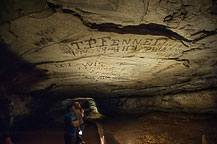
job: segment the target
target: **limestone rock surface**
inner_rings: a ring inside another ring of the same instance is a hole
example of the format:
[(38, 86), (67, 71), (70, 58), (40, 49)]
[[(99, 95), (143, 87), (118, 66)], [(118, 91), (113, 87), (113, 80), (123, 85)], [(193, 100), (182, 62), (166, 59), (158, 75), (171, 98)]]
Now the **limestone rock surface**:
[[(48, 0), (48, 5), (51, 11), (45, 10), (38, 13), (34, 13), (12, 20), (8, 23), (3, 23), (0, 27), (0, 36), (11, 52), (29, 63), (33, 64), (35, 68), (45, 70), (49, 78), (46, 80), (38, 83), (24, 92), (31, 92), (43, 90), (49, 87), (49, 91), (54, 93), (54, 95), (66, 95), (74, 97), (77, 95), (101, 98), (109, 96), (116, 97), (135, 97), (159, 96), (156, 101), (159, 102), (156, 106), (165, 108), (170, 107), (176, 107), (175, 101), (179, 101), (180, 105), (177, 107), (186, 107), (185, 103), (189, 98), (194, 104), (194, 98), (200, 97), (197, 92), (191, 96), (183, 94), (175, 94), (185, 92), (192, 92), (200, 90), (207, 90), (207, 97), (203, 97), (203, 100), (208, 99), (207, 106), (211, 103), (210, 107), (211, 111), (216, 111), (216, 104), (217, 96), (215, 92), (209, 94), (209, 89), (216, 89), (217, 85), (217, 13), (216, 9), (217, 5), (215, 0), (200, 0), (196, 1), (180, 0), (84, 0)], [(165, 105), (164, 99), (170, 99), (170, 94), (172, 94), (172, 104)], [(196, 104), (199, 108), (204, 101), (201, 101)], [(141, 105), (148, 106), (145, 99)]]

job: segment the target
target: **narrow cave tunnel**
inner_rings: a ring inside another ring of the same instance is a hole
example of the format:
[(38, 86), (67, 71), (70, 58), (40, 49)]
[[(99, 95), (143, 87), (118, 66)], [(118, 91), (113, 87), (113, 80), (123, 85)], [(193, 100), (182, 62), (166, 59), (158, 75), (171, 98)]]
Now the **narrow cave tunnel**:
[[(84, 109), (86, 126), (82, 136), (86, 144), (216, 144), (217, 140), (217, 29), (217, 0), (199, 0), (195, 1), (185, 0), (30, 0), (1, 0), (0, 5), (0, 100), (13, 99), (14, 109), (11, 115), (11, 121), (10, 137), (14, 144), (64, 144), (64, 122), (65, 108), (70, 104), (79, 101)], [(0, 139), (4, 138), (2, 124), (0, 124)]]

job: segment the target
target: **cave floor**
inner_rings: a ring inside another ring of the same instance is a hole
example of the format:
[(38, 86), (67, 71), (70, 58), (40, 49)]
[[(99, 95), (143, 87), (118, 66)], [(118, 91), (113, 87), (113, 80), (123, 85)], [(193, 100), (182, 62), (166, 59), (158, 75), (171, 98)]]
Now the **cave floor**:
[(108, 118), (102, 122), (105, 134), (105, 139), (107, 134), (113, 135), (116, 140), (121, 144), (202, 144), (206, 144), (202, 142), (202, 136), (205, 137), (207, 144), (217, 144), (217, 116), (215, 115), (188, 114), (178, 113), (170, 113), (156, 112), (154, 113), (149, 113), (141, 115), (136, 115), (122, 116), (118, 115), (117, 117), (112, 117)]
[[(99, 121), (102, 125), (104, 129), (105, 139), (105, 144), (206, 144), (206, 143), (202, 143), (202, 136), (204, 135), (207, 142), (207, 144), (216, 144), (217, 142), (217, 115), (186, 114), (180, 113), (173, 113), (153, 112), (140, 115), (122, 115), (110, 116), (103, 120)], [(49, 125), (43, 126), (33, 130), (29, 130), (24, 132), (20, 132), (18, 139), (14, 142), (17, 144), (64, 144), (63, 135), (63, 129), (62, 122), (54, 125)], [(99, 144), (99, 141), (96, 127), (92, 124), (88, 123), (85, 129), (84, 135), (84, 139), (86, 142), (86, 144)]]
[[(19, 132), (19, 134), (15, 140), (14, 144), (64, 144), (64, 137), (63, 132), (64, 134), (63, 128), (63, 124), (61, 123), (57, 123), (59, 124), (51, 124), (43, 125), (37, 128), (31, 129), (27, 131)], [(88, 123), (86, 126), (85, 131), (83, 134), (83, 140), (88, 144), (98, 144), (100, 143), (98, 135), (96, 126), (91, 123)]]

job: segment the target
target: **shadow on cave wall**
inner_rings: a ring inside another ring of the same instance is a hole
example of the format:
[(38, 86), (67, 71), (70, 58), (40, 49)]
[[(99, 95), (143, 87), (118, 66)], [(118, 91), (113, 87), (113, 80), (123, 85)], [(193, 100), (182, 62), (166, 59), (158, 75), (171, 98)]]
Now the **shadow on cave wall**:
[(0, 58), (1, 56), (0, 65), (0, 85), (1, 97), (8, 94), (13, 94), (20, 93), (22, 92), (39, 82), (46, 80), (48, 77), (45, 70), (36, 69), (33, 65), (21, 59), (14, 54), (10, 51), (9, 52), (8, 46), (1, 41), (0, 44)]
[[(32, 126), (37, 122), (35, 121), (43, 121), (49, 117), (45, 117), (47, 109), (48, 109), (48, 105), (53, 102), (45, 95), (48, 93), (44, 92), (47, 90), (34, 93), (29, 93), (25, 91), (29, 89), (38, 83), (46, 80), (50, 77), (46, 74), (46, 70), (38, 69), (33, 65), (20, 58), (14, 54), (8, 49), (8, 45), (6, 45), (0, 38), (0, 99), (5, 98), (10, 98), (14, 100), (15, 100), (15, 108), (17, 108), (16, 106), (20, 107), (20, 103), (18, 102), (22, 101), (26, 103), (24, 107), (30, 112), (22, 114), (22, 107), (20, 110), (19, 108), (14, 110), (16, 114), (15, 115), (15, 121), (16, 129), (20, 130)], [(30, 98), (30, 101), (28, 101), (28, 98)], [(35, 127), (37, 126), (39, 125), (35, 125)]]

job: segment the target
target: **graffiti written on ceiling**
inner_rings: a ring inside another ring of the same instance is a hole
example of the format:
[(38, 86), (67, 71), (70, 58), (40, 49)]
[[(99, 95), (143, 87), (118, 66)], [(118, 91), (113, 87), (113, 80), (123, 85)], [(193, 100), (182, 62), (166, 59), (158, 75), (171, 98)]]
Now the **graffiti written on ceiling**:
[(166, 53), (170, 52), (174, 55), (175, 55), (179, 54), (183, 46), (179, 41), (172, 40), (168, 38), (164, 37), (150, 37), (127, 38), (117, 38), (109, 36), (104, 37), (90, 38), (84, 40), (68, 42), (69, 43), (61, 43), (59, 49), (65, 54), (69, 54), (75, 56), (83, 55), (100, 54), (121, 53), (130, 53), (134, 52), (147, 53)]
[[(101, 79), (106, 80), (120, 80), (120, 79), (124, 80), (128, 79), (133, 79), (139, 75), (141, 71), (144, 74), (150, 74), (150, 72), (154, 66), (155, 65), (160, 61), (156, 60), (150, 61), (143, 62), (145, 61), (133, 61), (125, 62), (124, 59), (117, 59), (114, 61), (108, 58), (102, 57), (104, 58), (99, 58), (99, 60), (95, 60), (90, 58), (75, 61), (59, 63), (49, 64), (44, 64), (44, 68), (46, 68), (51, 71), (53, 71), (57, 74), (60, 73), (64, 73), (64, 75), (58, 75), (54, 77), (59, 78), (65, 78), (72, 77), (67, 75), (73, 75), (73, 79), (87, 79), (96, 81)], [(135, 68), (137, 68), (137, 71), (135, 71)]]
[(111, 72), (115, 74), (118, 74), (115, 72), (119, 72), (125, 69), (123, 68), (119, 68), (121, 67), (105, 64), (104, 62), (100, 61), (85, 61), (87, 62), (72, 63), (74, 62), (58, 63), (53, 65), (57, 68), (70, 68), (71, 66), (72, 70), (77, 71), (83, 71), (91, 73), (98, 72), (96, 73), (103, 72)]
[[(121, 75), (125, 75), (125, 77), (127, 73), (126, 68), (122, 67), (120, 67), (117, 65), (106, 64), (105, 62), (92, 60), (89, 60), (87, 61), (69, 62), (53, 64), (54, 65), (46, 65), (46, 67), (51, 68), (49, 69), (53, 70), (53, 66), (57, 68), (57, 73), (59, 69), (60, 71), (58, 72), (66, 72), (70, 71), (70, 73), (75, 73), (76, 75), (77, 76), (73, 76), (77, 79), (87, 79), (96, 81), (99, 80), (117, 79), (121, 79)], [(60, 75), (62, 76), (56, 76), (59, 78), (64, 78), (64, 75)], [(62, 71), (60, 70), (61, 68), (62, 70)], [(77, 73), (79, 72), (80, 74)]]
[[(114, 34), (108, 35), (100, 33), (100, 36), (97, 32), (95, 35), (83, 37), (75, 40), (69, 39), (65, 39), (57, 43), (57, 45), (61, 53), (69, 60), (64, 62), (59, 62), (51, 64), (45, 64), (44, 67), (55, 74), (55, 78), (67, 78), (69, 77), (74, 80), (91, 81), (98, 81), (131, 80), (139, 77), (142, 72), (145, 79), (145, 75), (149, 76), (160, 71), (159, 67), (164, 64), (158, 59), (154, 59), (151, 57), (156, 55), (163, 56), (179, 56), (182, 51), (186, 49), (186, 48), (180, 41), (167, 38), (163, 36), (142, 35), (124, 35)], [(130, 54), (137, 55), (133, 59), (126, 57), (122, 57), (121, 55), (127, 56), (124, 54)], [(78, 59), (71, 59), (71, 57), (80, 58)], [(174, 65), (175, 67), (180, 65)], [(118, 57), (113, 56), (115, 55), (118, 56)], [(164, 66), (165, 69), (168, 68)], [(43, 67), (41, 64), (41, 68)]]

